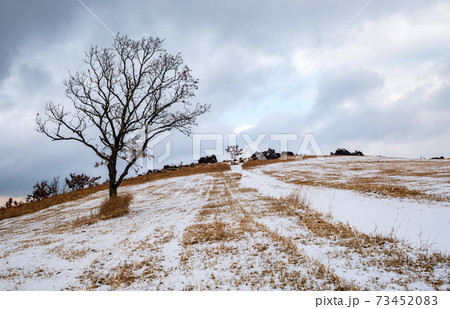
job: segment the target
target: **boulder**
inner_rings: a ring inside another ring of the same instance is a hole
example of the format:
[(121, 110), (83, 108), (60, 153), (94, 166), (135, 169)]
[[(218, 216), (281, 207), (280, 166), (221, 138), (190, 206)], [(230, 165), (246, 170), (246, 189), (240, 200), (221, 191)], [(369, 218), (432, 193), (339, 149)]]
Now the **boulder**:
[(255, 159), (262, 160), (271, 160), (280, 158), (281, 154), (280, 153), (276, 153), (274, 149), (268, 148), (268, 150), (266, 151), (260, 152), (256, 152), (252, 155), (250, 159), (257, 160)]
[(334, 152), (329, 153), (332, 155), (336, 155), (357, 156), (364, 156), (364, 154), (360, 151), (355, 150), (353, 153), (344, 148), (339, 148), (333, 153)]
[(294, 153), (291, 151), (282, 151), (280, 155), (283, 157), (286, 156), (294, 156)]
[(216, 157), (213, 153), (213, 155), (204, 157), (201, 157), (198, 161), (199, 164), (203, 164), (216, 163), (218, 162)]

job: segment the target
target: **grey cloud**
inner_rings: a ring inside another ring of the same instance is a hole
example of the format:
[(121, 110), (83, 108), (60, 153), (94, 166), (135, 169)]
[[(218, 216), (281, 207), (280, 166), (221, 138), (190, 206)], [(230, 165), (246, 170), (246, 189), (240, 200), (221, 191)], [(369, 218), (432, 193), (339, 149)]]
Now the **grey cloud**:
[[(324, 81), (319, 81), (315, 108), (310, 114), (292, 113), (282, 113), (278, 112), (265, 116), (253, 132), (276, 132), (305, 134), (303, 133), (313, 132), (326, 154), (338, 147), (354, 147), (364, 151), (371, 143), (378, 143), (388, 145), (418, 145), (425, 143), (434, 147), (428, 148), (407, 149), (410, 156), (420, 156), (449, 155), (445, 142), (450, 132), (450, 111), (448, 103), (448, 95), (450, 91), (450, 79), (444, 80), (441, 86), (435, 89), (431, 86), (420, 86), (406, 93), (396, 101), (388, 105), (383, 105), (382, 98), (378, 95), (378, 91), (382, 84), (383, 79), (376, 74), (364, 71), (359, 71), (360, 75), (354, 72), (349, 80), (342, 77), (349, 76), (348, 72), (324, 77)], [(340, 103), (345, 97), (352, 97), (356, 100), (353, 109), (342, 109)], [(393, 153), (387, 146), (386, 149), (378, 149), (378, 154), (388, 155)], [(436, 68), (436, 73), (443, 77), (447, 75)], [(348, 83), (359, 87), (350, 87)]]
[(0, 53), (2, 56), (0, 60), (0, 80), (6, 76), (8, 71), (9, 65), (16, 55), (20, 46), (31, 44), (44, 44), (59, 38), (64, 31), (66, 25), (72, 22), (75, 16), (74, 11), (80, 8), (76, 1), (57, 1), (53, 0), (33, 1), (18, 0), (20, 1), (7, 0), (1, 2), (0, 9), (0, 36), (2, 40), (0, 47)]
[[(318, 95), (317, 99), (316, 99), (315, 112), (320, 117), (330, 113), (335, 113), (345, 99), (352, 99), (357, 101), (361, 101), (366, 96), (382, 86), (384, 81), (383, 78), (376, 73), (365, 70), (355, 70), (336, 69), (329, 71), (325, 71), (320, 79), (317, 87)], [(361, 102), (357, 102), (358, 106)]]

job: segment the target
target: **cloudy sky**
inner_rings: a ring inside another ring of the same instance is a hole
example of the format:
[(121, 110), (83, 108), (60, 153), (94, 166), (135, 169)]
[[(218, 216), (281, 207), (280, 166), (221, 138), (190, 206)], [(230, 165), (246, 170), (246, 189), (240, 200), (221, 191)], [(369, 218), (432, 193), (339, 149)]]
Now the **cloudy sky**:
[[(259, 140), (261, 149), (270, 145), (279, 150), (281, 145), (272, 134), (291, 134), (288, 149), (297, 153), (305, 133), (312, 133), (324, 154), (341, 147), (374, 155), (411, 157), (450, 156), (450, 1), (385, 0), (313, 1), (174, 1), (105, 1), (83, 0), (84, 4), (99, 18), (100, 22), (77, 0), (54, 1), (6, 0), (0, 4), (0, 182), (0, 196), (24, 197), (35, 182), (57, 176), (66, 177), (73, 171), (105, 176), (105, 169), (94, 168), (95, 156), (88, 150), (72, 142), (54, 142), (35, 131), (35, 115), (43, 110), (48, 99), (66, 104), (63, 82), (69, 73), (85, 69), (82, 60), (85, 52), (92, 44), (108, 48), (115, 38), (105, 27), (135, 39), (145, 36), (157, 36), (165, 39), (165, 47), (171, 53), (179, 52), (200, 81), (196, 102), (211, 104), (211, 112), (201, 117), (195, 132), (223, 134), (225, 147), (230, 133), (238, 133), (238, 143), (245, 147), (248, 140)], [(178, 134), (174, 134), (155, 147), (155, 154), (164, 152), (166, 142), (170, 141), (171, 156), (163, 164), (194, 161), (192, 140)], [(203, 143), (204, 148), (212, 147), (212, 143)]]

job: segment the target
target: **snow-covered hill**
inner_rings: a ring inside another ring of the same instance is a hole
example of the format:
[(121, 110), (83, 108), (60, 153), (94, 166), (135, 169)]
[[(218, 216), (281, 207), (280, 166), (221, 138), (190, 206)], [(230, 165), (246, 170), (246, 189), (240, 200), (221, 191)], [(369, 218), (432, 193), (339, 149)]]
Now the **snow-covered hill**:
[[(77, 219), (86, 216), (106, 198), (107, 192), (103, 191), (78, 201), (57, 205), (38, 212), (0, 221), (0, 290), (124, 289), (141, 290), (252, 290), (307, 290), (360, 289), (379, 290), (450, 289), (449, 264), (450, 209), (448, 199), (450, 192), (450, 161), (434, 162), (427, 166), (428, 173), (414, 174), (420, 161), (366, 157), (362, 158), (346, 157), (302, 160), (272, 164), (248, 169), (235, 165), (231, 171), (172, 178), (121, 188), (134, 196), (130, 212), (122, 217), (97, 222), (91, 225), (77, 226), (72, 223)], [(385, 190), (380, 182), (389, 183), (389, 191)], [(371, 190), (356, 188), (359, 182)]]

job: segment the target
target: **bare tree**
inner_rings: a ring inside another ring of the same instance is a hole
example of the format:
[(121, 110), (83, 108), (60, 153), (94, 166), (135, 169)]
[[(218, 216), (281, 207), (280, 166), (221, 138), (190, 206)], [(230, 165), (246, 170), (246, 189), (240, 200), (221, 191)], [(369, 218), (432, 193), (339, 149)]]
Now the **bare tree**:
[[(38, 131), (43, 133), (54, 141), (70, 140), (79, 142), (93, 151), (101, 160), (96, 164), (107, 165), (109, 180), (109, 197), (116, 196), (118, 188), (130, 170), (140, 158), (148, 156), (147, 148), (150, 140), (162, 132), (175, 129), (189, 135), (193, 125), (197, 125), (197, 117), (209, 110), (209, 106), (202, 104), (193, 105), (189, 100), (194, 97), (198, 86), (198, 80), (194, 79), (189, 68), (183, 64), (181, 54), (171, 55), (162, 46), (162, 39), (146, 37), (136, 41), (124, 36), (118, 36), (112, 47), (100, 49), (92, 46), (86, 54), (85, 62), (88, 66), (86, 71), (70, 74), (69, 80), (64, 82), (66, 95), (71, 101), (71, 109), (67, 110), (65, 106), (51, 102), (47, 103), (45, 117), (37, 116)], [(118, 173), (118, 163), (122, 159), (124, 163), (122, 172)]]
[(236, 161), (238, 156), (242, 155), (243, 151), (244, 150), (238, 147), (240, 146), (236, 145), (232, 145), (230, 146), (226, 146), (228, 147), (224, 149), (230, 154), (230, 159), (233, 163), (234, 162)]

